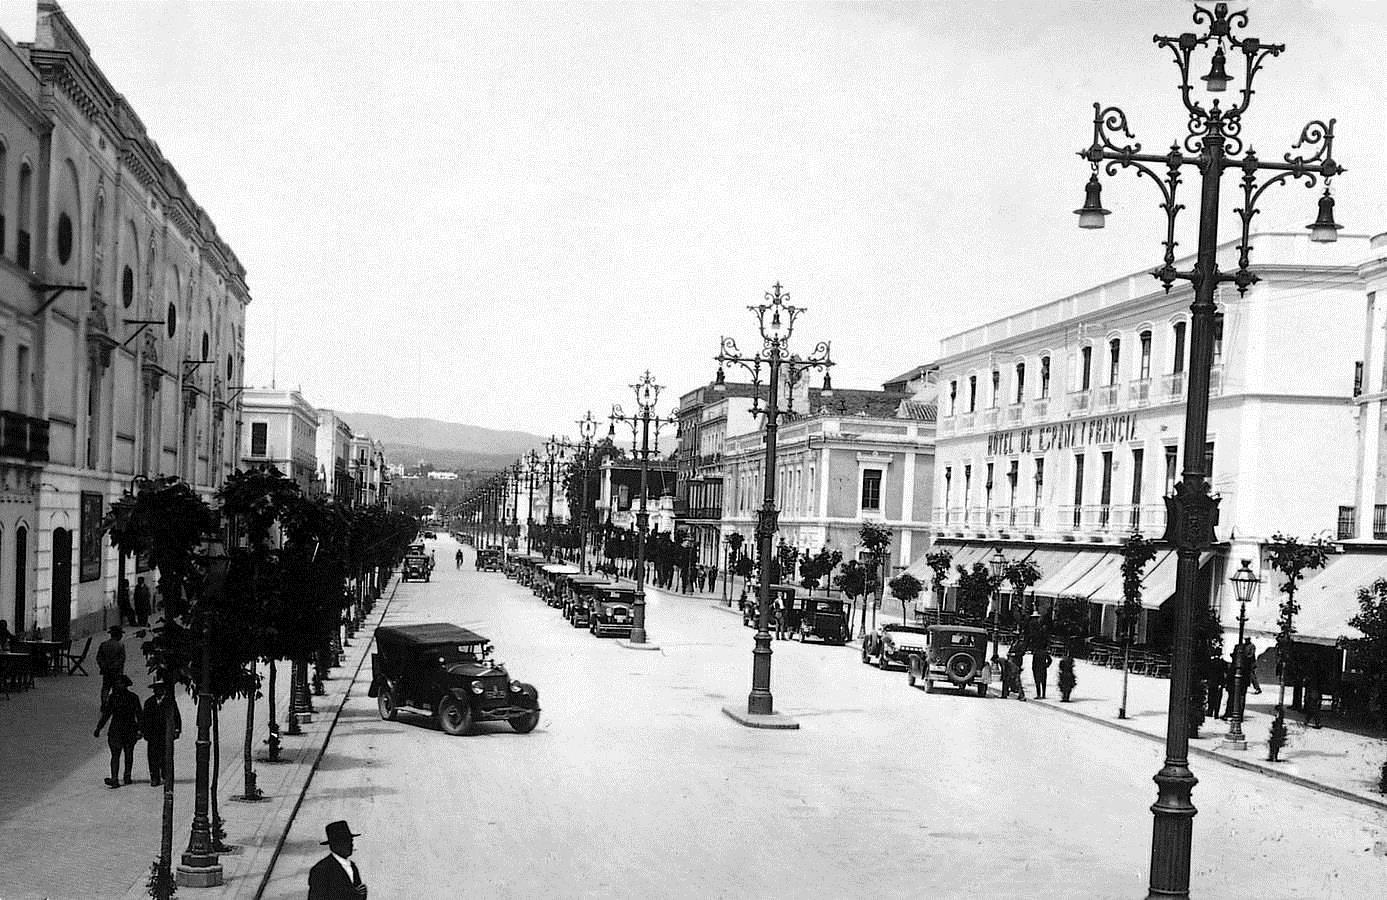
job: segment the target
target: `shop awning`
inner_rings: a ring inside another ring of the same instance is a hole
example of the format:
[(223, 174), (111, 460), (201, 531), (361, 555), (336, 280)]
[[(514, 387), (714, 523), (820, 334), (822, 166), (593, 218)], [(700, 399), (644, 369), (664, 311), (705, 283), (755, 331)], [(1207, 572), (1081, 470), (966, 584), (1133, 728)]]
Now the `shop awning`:
[(1060, 566), (1047, 571), (1042, 566), (1042, 577), (1031, 590), (1035, 595), (1052, 597), (1073, 596), (1071, 590), (1072, 586), (1090, 572), (1108, 554), (1100, 548), (1090, 549), (1076, 549), (1072, 551), (1061, 551), (1067, 558)]
[[(1358, 590), (1371, 584), (1379, 578), (1387, 578), (1387, 555), (1350, 553), (1330, 557), (1325, 567), (1301, 582), (1296, 596), (1302, 610), (1295, 620), (1295, 641), (1333, 646), (1340, 637), (1361, 638), (1362, 633), (1347, 624), (1348, 620), (1359, 612), (1357, 597)], [(1276, 587), (1262, 584), (1262, 591)]]
[[(1142, 583), (1141, 605), (1147, 609), (1157, 609), (1175, 593), (1178, 564), (1178, 555), (1174, 549), (1158, 551), (1156, 559), (1148, 567)], [(1117, 604), (1122, 602), (1122, 588), (1121, 573), (1119, 564), (1114, 592), (1115, 599), (1101, 601)], [(1201, 554), (1199, 565), (1201, 570), (1215, 555), (1211, 550)]]
[(1122, 600), (1122, 566), (1123, 558), (1120, 552), (1110, 551), (1090, 570), (1070, 587), (1066, 593), (1071, 596), (1082, 597), (1094, 603), (1119, 604)]

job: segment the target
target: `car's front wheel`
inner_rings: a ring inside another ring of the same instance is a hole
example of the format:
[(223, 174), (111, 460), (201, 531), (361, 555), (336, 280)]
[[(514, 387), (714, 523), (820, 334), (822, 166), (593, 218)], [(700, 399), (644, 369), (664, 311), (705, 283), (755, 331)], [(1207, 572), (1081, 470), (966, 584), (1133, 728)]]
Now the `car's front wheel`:
[(890, 662), (886, 651), (884, 648), (880, 650), (877, 661), (877, 665), (880, 670), (885, 671), (889, 670), (890, 666)]
[(446, 696), (438, 703), (437, 718), (441, 730), (450, 735), (455, 736), (466, 734), (471, 728), (473, 723), (473, 715), (470, 705), (451, 696)]
[(382, 683), (378, 689), (377, 700), (380, 718), (387, 721), (395, 721), (398, 716), (398, 710), (395, 703), (392, 689), (388, 683)]
[(864, 664), (870, 664), (870, 654), (867, 645), (864, 643), (861, 653), (861, 662)]
[(538, 710), (516, 717), (512, 718), (508, 721), (512, 728), (516, 733), (525, 734), (532, 732), (537, 726), (539, 722), (540, 714)]

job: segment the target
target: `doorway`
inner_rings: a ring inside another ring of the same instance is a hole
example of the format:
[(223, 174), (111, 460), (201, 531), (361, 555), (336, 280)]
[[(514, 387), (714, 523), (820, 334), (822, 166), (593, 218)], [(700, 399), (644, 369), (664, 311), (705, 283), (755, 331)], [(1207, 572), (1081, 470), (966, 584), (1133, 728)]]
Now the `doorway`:
[(14, 624), (12, 630), (16, 635), (23, 635), (26, 624), (27, 598), (27, 528), (21, 526), (16, 531), (15, 537), (14, 600)]
[(53, 531), (53, 551), (51, 605), (52, 641), (64, 641), (70, 639), (71, 607), (72, 538), (69, 530), (60, 528)]

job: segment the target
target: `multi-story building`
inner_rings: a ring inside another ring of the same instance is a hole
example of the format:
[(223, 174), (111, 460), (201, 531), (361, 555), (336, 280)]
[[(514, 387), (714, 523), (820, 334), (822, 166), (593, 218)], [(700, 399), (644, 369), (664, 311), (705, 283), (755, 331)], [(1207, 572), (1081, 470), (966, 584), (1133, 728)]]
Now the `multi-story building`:
[(348, 505), (354, 503), (356, 498), (355, 483), (349, 464), (353, 433), (350, 425), (331, 409), (319, 409), (319, 423), (316, 434), (317, 488), (322, 494)]
[(354, 483), (356, 505), (369, 506), (379, 503), (387, 503), (389, 479), (386, 467), (383, 444), (367, 435), (353, 433), (349, 445), (350, 460), (348, 468)]
[(96, 630), (113, 619), (116, 584), (137, 571), (138, 562), (118, 554), (99, 530), (105, 511), (141, 476), (176, 475), (209, 498), (240, 457), (239, 406), (234, 388), (242, 374), (244, 313), (249, 300), (244, 269), (131, 108), (98, 68), (89, 49), (56, 4), (41, 0), (34, 42), (20, 45), (0, 34), (0, 308), (0, 470), (7, 502), (0, 504), (0, 614), (17, 633), (36, 628), (59, 639)]
[(697, 563), (706, 565), (721, 564), (722, 519), (724, 484), (723, 456), (727, 435), (743, 433), (755, 427), (750, 411), (757, 389), (753, 384), (727, 382), (717, 390), (711, 382), (681, 396), (677, 422), (678, 444), (675, 498), (675, 526), (686, 530), (697, 548)]
[[(940, 545), (955, 551), (955, 563), (981, 562), (998, 546), (1008, 558), (1030, 558), (1044, 574), (1033, 590), (1038, 598), (1078, 598), (1089, 601), (1092, 629), (1112, 636), (1122, 595), (1120, 543), (1134, 531), (1160, 539), (1166, 526), (1164, 501), (1182, 472), (1191, 292), (1185, 282), (1168, 293), (1142, 271), (947, 337), (939, 359), (941, 396), (933, 521)], [(1261, 550), (1275, 532), (1308, 536), (1334, 524), (1341, 504), (1354, 497), (1359, 456), (1376, 464), (1376, 449), (1357, 452), (1357, 424), (1371, 403), (1355, 403), (1355, 363), (1376, 271), (1364, 269), (1368, 239), (1343, 235), (1336, 245), (1311, 244), (1303, 234), (1254, 234), (1257, 283), (1242, 297), (1230, 285), (1221, 288), (1215, 324), (1208, 441), (1203, 451), (1220, 504), (1216, 547), (1202, 560), (1201, 583), (1226, 627), (1236, 629), (1237, 604), (1227, 579), (1246, 557), (1268, 584), (1248, 610), (1250, 634), (1265, 648), (1276, 629), (1277, 591)], [(1176, 559), (1166, 547), (1146, 572), (1138, 640), (1167, 641), (1171, 617), (1160, 610), (1174, 590)], [(1231, 242), (1220, 249), (1220, 266), (1235, 268), (1237, 247)], [(1359, 495), (1381, 497), (1377, 483)]]
[[(635, 528), (635, 518), (640, 506), (641, 465), (637, 460), (608, 458), (601, 464), (600, 493), (594, 505), (599, 520), (593, 524), (595, 531), (608, 526), (628, 530)], [(677, 478), (677, 468), (675, 462), (652, 459), (647, 463), (646, 480), (646, 501), (650, 530), (671, 533), (675, 530), (674, 499), (673, 494)], [(537, 498), (542, 504), (545, 498), (541, 492)]]
[[(887, 575), (922, 556), (930, 544), (936, 407), (928, 388), (919, 394), (890, 391), (834, 390), (829, 397), (815, 387), (785, 385), (782, 390), (802, 412), (782, 418), (778, 432), (775, 484), (776, 505), (779, 511), (777, 540), (802, 550), (838, 549), (846, 559), (863, 557), (858, 533), (865, 522), (887, 526), (893, 534), (889, 560), (885, 561)], [(722, 519), (723, 532), (741, 534), (749, 553), (753, 551), (758, 510), (762, 507), (765, 465), (764, 423), (756, 421), (752, 429), (726, 437), (723, 454), (725, 468)]]
[(240, 452), (243, 468), (271, 464), (307, 492), (311, 491), (317, 471), (316, 443), (319, 418), (317, 411), (297, 391), (269, 389), (246, 389), (241, 396), (243, 412), (243, 441)]

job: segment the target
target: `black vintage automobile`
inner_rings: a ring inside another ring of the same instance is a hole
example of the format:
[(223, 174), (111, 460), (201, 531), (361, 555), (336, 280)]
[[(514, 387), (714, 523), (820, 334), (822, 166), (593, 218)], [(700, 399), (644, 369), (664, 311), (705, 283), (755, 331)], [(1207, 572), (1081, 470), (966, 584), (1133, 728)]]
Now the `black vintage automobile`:
[[(770, 601), (769, 626), (774, 631), (776, 610), (787, 609), (791, 618), (786, 627), (794, 628), (797, 609), (795, 604), (796, 590), (795, 585), (783, 584), (770, 585)], [(754, 583), (748, 585), (747, 599), (742, 605), (743, 626), (755, 628), (758, 623), (759, 585)]]
[(536, 688), (511, 679), (503, 665), (492, 658), (490, 640), (472, 631), (446, 622), (378, 628), (374, 636), (378, 651), (372, 654), (372, 681), (367, 695), (376, 698), (381, 719), (394, 722), (400, 709), (407, 707), (433, 715), (441, 729), (449, 735), (467, 734), (479, 722), (506, 721), (518, 733), (529, 733), (538, 725), (540, 712)]
[(925, 653), (928, 637), (928, 627), (923, 625), (893, 624), (884, 624), (876, 631), (865, 636), (862, 643), (861, 659), (864, 664), (870, 664), (874, 656), (879, 668), (885, 670), (894, 665), (908, 666), (912, 654), (919, 655)]
[(475, 570), (480, 571), (496, 571), (501, 569), (502, 553), (498, 548), (481, 548), (476, 551), (475, 562)]
[(833, 644), (841, 645), (847, 642), (850, 632), (847, 615), (842, 599), (806, 596), (798, 598), (797, 604), (798, 634), (801, 641), (805, 641), (811, 637)]
[(564, 617), (575, 627), (585, 627), (589, 624), (590, 606), (592, 596), (597, 587), (611, 584), (605, 576), (580, 574), (570, 574), (563, 579), (558, 599), (550, 601), (550, 605), (561, 609)]
[(431, 569), (428, 556), (412, 553), (404, 558), (401, 571), (401, 581), (429, 581), (431, 576)]
[(987, 696), (992, 677), (992, 670), (985, 657), (988, 638), (986, 630), (976, 627), (953, 625), (930, 625), (928, 629), (927, 644), (923, 653), (912, 653), (909, 657), (908, 683), (915, 687), (922, 681), (927, 692), (932, 691), (936, 681), (947, 681), (962, 692), (975, 685), (979, 696)]
[(634, 587), (605, 584), (596, 587), (590, 596), (589, 603), (588, 627), (592, 634), (599, 637), (611, 635), (630, 637), (634, 621), (634, 609), (635, 591)]

